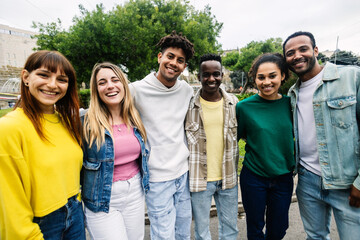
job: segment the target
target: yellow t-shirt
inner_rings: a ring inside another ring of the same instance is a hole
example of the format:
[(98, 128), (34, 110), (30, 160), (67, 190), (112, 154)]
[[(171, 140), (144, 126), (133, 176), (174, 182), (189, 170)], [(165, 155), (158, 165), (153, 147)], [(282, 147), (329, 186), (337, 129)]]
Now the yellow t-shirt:
[(217, 181), (222, 179), (222, 163), (224, 148), (224, 136), (223, 129), (224, 125), (223, 106), (223, 98), (219, 101), (215, 102), (211, 102), (207, 101), (200, 97), (200, 101), (203, 113), (203, 121), (206, 138), (207, 165), (207, 181)]
[(79, 193), (80, 172), (82, 165), (83, 154), (81, 148), (76, 141), (67, 130), (60, 121), (58, 114), (44, 114), (45, 119), (43, 122), (44, 132), (49, 142), (41, 140), (31, 122), (24, 113), (22, 109), (18, 108), (14, 111), (9, 113), (0, 119), (0, 235), (0, 239), (4, 240), (15, 239), (44, 239), (38, 225), (32, 222), (34, 216), (41, 217), (46, 215), (58, 209), (67, 203), (68, 198)]

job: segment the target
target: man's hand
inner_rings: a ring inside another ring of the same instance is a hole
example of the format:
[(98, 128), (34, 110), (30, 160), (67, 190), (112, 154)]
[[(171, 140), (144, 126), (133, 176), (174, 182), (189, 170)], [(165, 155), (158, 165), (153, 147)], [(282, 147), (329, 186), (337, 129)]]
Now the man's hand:
[(355, 187), (353, 186), (355, 185), (351, 185), (350, 192), (349, 201), (349, 205), (353, 207), (359, 208), (360, 206), (360, 190), (359, 190)]

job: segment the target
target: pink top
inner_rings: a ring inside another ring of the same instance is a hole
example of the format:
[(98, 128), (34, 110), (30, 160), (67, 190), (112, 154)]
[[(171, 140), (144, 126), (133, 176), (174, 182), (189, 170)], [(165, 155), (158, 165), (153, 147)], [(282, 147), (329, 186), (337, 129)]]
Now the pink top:
[(114, 165), (113, 183), (120, 180), (124, 181), (129, 179), (136, 175), (140, 171), (139, 164), (136, 159), (140, 156), (141, 151), (141, 147), (139, 142), (137, 138), (135, 137), (134, 133), (133, 128), (128, 129), (125, 124), (113, 125), (113, 133), (115, 154)]

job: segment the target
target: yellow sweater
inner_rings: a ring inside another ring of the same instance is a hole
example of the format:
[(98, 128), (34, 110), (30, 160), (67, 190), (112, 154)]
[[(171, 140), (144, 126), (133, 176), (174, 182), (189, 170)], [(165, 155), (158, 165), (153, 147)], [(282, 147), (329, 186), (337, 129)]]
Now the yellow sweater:
[(46, 114), (44, 115), (47, 120), (43, 121), (44, 132), (49, 142), (42, 141), (36, 131), (31, 122), (24, 113), (22, 109), (17, 108), (15, 111), (9, 113), (0, 119), (0, 240), (29, 239), (44, 239), (38, 225), (32, 222), (34, 216), (41, 217), (46, 215), (58, 209), (66, 204), (69, 197), (78, 194), (79, 190), (79, 181), (83, 155), (81, 148), (64, 126), (60, 122), (57, 114)]

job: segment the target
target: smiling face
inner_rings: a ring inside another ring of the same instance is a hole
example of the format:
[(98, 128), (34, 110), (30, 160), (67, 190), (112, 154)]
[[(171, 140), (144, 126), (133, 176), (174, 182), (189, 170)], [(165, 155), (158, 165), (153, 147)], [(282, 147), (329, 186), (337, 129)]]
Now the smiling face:
[(158, 58), (159, 68), (157, 76), (158, 80), (167, 87), (172, 87), (175, 83), (179, 75), (183, 72), (186, 67), (186, 59), (184, 51), (180, 48), (169, 47), (165, 51), (158, 54)]
[(270, 62), (265, 62), (261, 64), (260, 64), (257, 71), (255, 81), (256, 85), (260, 92), (259, 95), (263, 98), (267, 100), (275, 100), (279, 98), (278, 91), (281, 85), (281, 82), (285, 79), (285, 75), (281, 73), (281, 71), (277, 64)]
[(54, 108), (55, 103), (65, 96), (68, 88), (69, 82), (69, 78), (63, 73), (58, 69), (56, 73), (49, 71), (46, 67), (41, 67), (30, 72), (26, 70), (22, 70), (21, 77), (24, 83), (29, 89), (30, 94), (36, 99), (38, 103), (42, 113), (49, 114), (54, 113), (55, 106)]
[(96, 80), (98, 93), (100, 98), (109, 109), (118, 108), (120, 108), (120, 103), (124, 98), (125, 93), (124, 91), (124, 87), (118, 76), (116, 75), (112, 69), (108, 68), (103, 68), (98, 71), (98, 72), (96, 76)]
[(221, 95), (219, 91), (219, 88), (221, 84), (222, 78), (223, 76), (221, 63), (218, 61), (212, 60), (208, 60), (210, 61), (205, 61), (201, 63), (200, 70), (198, 77), (200, 79), (202, 86), (201, 95), (206, 101), (218, 100)]
[(318, 55), (318, 49), (316, 46), (313, 48), (309, 36), (301, 35), (296, 37), (289, 39), (284, 48), (285, 52), (285, 58), (290, 70), (297, 74), (299, 78), (303, 81), (309, 80), (318, 74), (322, 70), (316, 58)]

